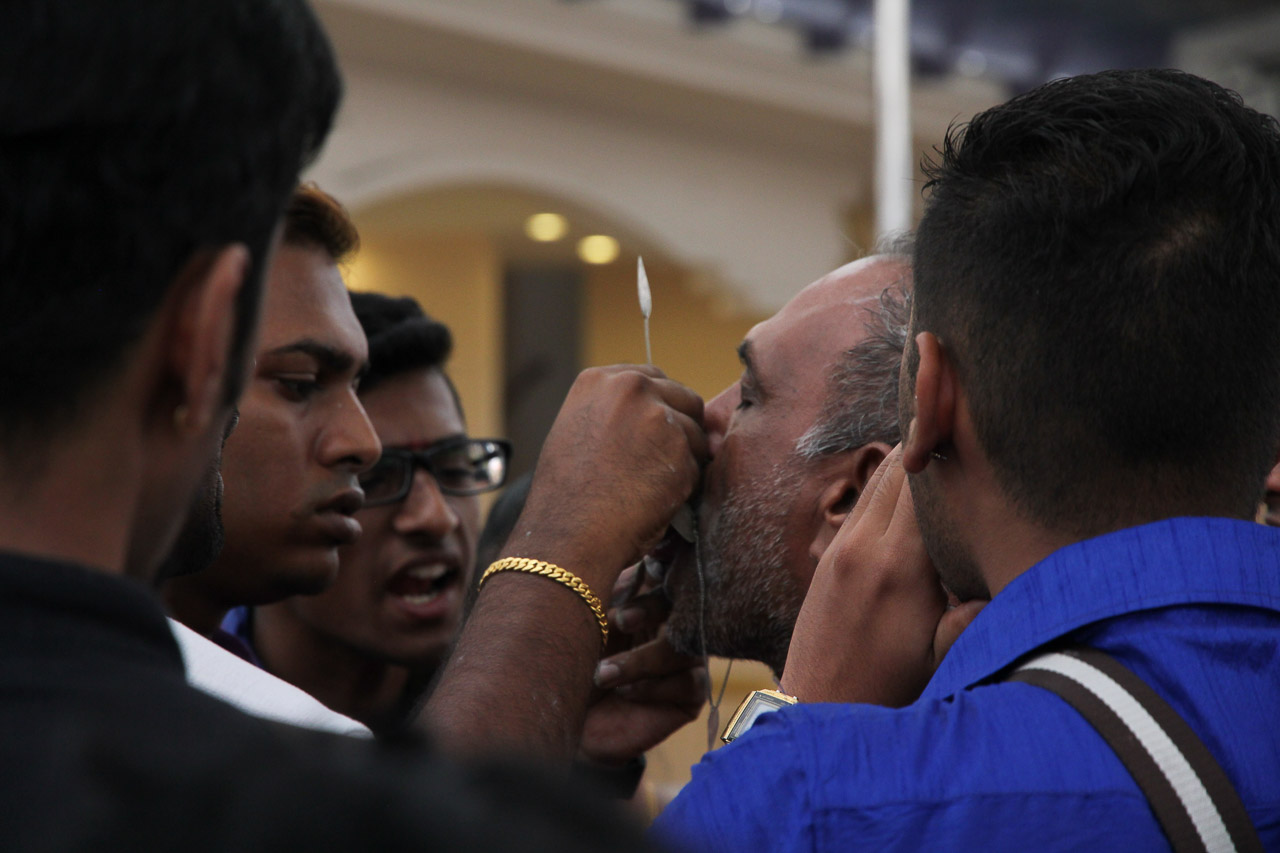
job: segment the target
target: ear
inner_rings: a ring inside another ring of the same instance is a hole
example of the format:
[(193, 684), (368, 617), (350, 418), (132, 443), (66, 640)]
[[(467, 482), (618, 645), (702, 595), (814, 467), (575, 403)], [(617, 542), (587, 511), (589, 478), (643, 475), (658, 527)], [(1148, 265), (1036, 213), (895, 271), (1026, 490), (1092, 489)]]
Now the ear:
[(1280, 458), (1278, 458), (1275, 466), (1269, 472), (1265, 481), (1265, 487), (1268, 492), (1280, 492)]
[(814, 559), (820, 559), (858, 500), (871, 476), (893, 448), (882, 442), (871, 442), (839, 457), (838, 468), (818, 497), (818, 508), (821, 514), (821, 521), (809, 550)]
[(919, 356), (914, 388), (915, 412), (904, 439), (902, 457), (904, 469), (909, 473), (920, 473), (928, 464), (937, 448), (949, 444), (955, 424), (957, 389), (955, 372), (946, 352), (938, 338), (932, 332), (920, 332), (915, 339)]
[(180, 274), (166, 308), (171, 331), (166, 339), (164, 356), (172, 385), (165, 414), (178, 429), (195, 433), (204, 431), (225, 413), (226, 372), (236, 327), (236, 300), (248, 269), (249, 256), (245, 245), (235, 244), (195, 255)]

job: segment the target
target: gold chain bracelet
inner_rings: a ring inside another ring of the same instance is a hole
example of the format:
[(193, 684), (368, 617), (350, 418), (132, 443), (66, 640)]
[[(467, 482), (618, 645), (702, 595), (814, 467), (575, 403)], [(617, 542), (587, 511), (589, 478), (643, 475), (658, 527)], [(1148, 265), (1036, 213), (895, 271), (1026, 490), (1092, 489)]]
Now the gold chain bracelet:
[(528, 558), (504, 558), (491, 564), (481, 577), (477, 589), (482, 588), (485, 582), (494, 574), (506, 571), (515, 571), (535, 574), (557, 581), (577, 593), (591, 609), (600, 626), (603, 644), (607, 644), (608, 632), (608, 622), (601, 600), (595, 595), (587, 584), (571, 572), (553, 564)]

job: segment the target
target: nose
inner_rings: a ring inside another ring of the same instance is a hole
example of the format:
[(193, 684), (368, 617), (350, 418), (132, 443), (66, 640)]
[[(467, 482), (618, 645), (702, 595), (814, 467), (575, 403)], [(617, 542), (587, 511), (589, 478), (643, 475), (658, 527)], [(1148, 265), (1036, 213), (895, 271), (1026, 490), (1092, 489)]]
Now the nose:
[(367, 470), (379, 459), (382, 448), (381, 443), (366, 413), (355, 392), (351, 389), (330, 412), (323, 436), (320, 457), (321, 464), (329, 468), (340, 468), (356, 475)]
[(410, 492), (401, 504), (393, 519), (393, 529), (401, 535), (426, 534), (439, 540), (459, 527), (460, 519), (450, 502), (440, 490), (434, 478), (429, 472), (420, 469), (414, 472), (414, 479)]
[(714, 458), (717, 454), (727, 432), (734, 412), (740, 400), (740, 385), (735, 382), (704, 406), (704, 425), (709, 439), (709, 454)]

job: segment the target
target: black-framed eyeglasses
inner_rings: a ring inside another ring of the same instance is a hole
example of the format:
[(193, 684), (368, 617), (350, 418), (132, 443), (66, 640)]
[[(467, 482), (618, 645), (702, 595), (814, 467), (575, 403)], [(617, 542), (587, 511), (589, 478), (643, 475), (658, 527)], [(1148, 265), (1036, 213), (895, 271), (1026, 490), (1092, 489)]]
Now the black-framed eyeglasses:
[(416, 468), (428, 470), (443, 494), (457, 496), (477, 495), (501, 487), (505, 481), (512, 448), (508, 441), (496, 439), (454, 438), (432, 445), (423, 450), (385, 449), (376, 464), (358, 479), (365, 494), (364, 507), (370, 507), (391, 504), (402, 500), (411, 492)]

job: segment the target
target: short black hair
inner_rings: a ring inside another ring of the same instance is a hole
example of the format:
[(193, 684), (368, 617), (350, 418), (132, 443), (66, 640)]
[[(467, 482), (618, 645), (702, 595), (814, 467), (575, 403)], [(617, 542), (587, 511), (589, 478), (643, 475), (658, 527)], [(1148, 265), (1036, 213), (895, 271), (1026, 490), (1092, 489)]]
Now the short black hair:
[(255, 325), (262, 278), (277, 221), (304, 164), (313, 157), (328, 132), (342, 87), (330, 44), (304, 0), (231, 0), (175, 4), (166, 0), (124, 0), (88, 4), (74, 0), (12, 0), (0, 17), (0, 132), (0, 300), (5, 308), (0, 324), (0, 452), (13, 457), (19, 441), (31, 448), (44, 447), (51, 431), (74, 421), (86, 398), (120, 366), (124, 352), (138, 339), (179, 273), (206, 252), (240, 242), (250, 251), (251, 269), (239, 299), (232, 377)]
[(353, 308), (368, 340), (369, 348), (369, 369), (362, 379), (360, 389), (362, 393), (369, 391), (391, 376), (417, 369), (437, 369), (444, 375), (461, 416), (463, 410), (455, 388), (443, 369), (452, 350), (452, 336), (447, 326), (427, 315), (412, 297), (390, 297), (381, 293), (357, 291), (350, 294)]
[[(1083, 536), (1176, 514), (1251, 515), (1280, 442), (1280, 132), (1276, 120), (1244, 106), (1239, 96), (1207, 80), (1172, 70), (1106, 72), (1051, 82), (948, 131), (939, 162), (926, 164), (929, 194), (916, 242), (914, 331), (934, 331), (951, 354), (970, 405), (975, 431), (1005, 493), (1035, 522)], [(908, 371), (917, 365), (914, 346), (908, 349)]]

